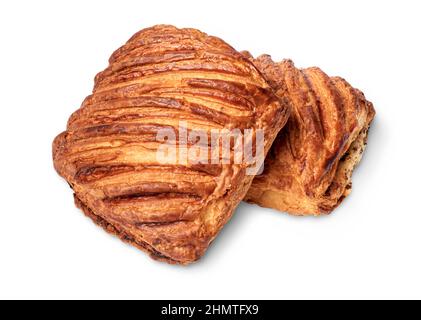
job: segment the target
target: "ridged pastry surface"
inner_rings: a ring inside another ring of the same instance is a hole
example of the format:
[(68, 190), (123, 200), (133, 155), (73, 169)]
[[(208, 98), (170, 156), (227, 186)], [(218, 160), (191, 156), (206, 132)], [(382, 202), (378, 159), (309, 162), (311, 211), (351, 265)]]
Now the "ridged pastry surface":
[(96, 76), (93, 93), (87, 97), (80, 108), (69, 119), (67, 129), (55, 139), (53, 146), (54, 165), (58, 173), (68, 181), (74, 191), (76, 204), (99, 225), (128, 242), (149, 253), (153, 257), (167, 262), (185, 264), (195, 261), (203, 255), (210, 243), (228, 220), (248, 189), (253, 177), (246, 175), (247, 164), (193, 164), (189, 163), (163, 164), (156, 159), (157, 150), (162, 142), (156, 140), (158, 131), (168, 128), (178, 133), (181, 120), (188, 124), (190, 129), (209, 131), (213, 129), (265, 129), (265, 151), (268, 151), (276, 135), (286, 122), (289, 112), (288, 106), (281, 103), (263, 77), (251, 62), (223, 41), (193, 29), (178, 29), (171, 26), (161, 25), (140, 31), (111, 56), (108, 67)]
[(343, 79), (338, 77), (331, 78), (318, 68), (297, 69), (289, 59), (278, 63), (273, 62), (269, 56), (263, 55), (256, 59), (249, 57), (262, 72), (279, 97), (287, 97), (292, 107), (291, 115), (285, 128), (278, 136), (266, 159), (264, 173), (255, 179), (246, 197), (248, 201), (297, 215), (317, 215), (331, 213), (351, 191), (351, 174), (360, 160), (366, 144), (368, 128), (375, 115), (373, 106), (360, 91), (354, 88)]

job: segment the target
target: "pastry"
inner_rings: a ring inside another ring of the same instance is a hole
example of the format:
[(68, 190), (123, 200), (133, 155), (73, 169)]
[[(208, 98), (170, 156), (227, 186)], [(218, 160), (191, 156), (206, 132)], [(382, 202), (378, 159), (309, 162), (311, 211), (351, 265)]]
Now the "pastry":
[[(250, 61), (223, 41), (193, 29), (178, 29), (172, 26), (160, 25), (139, 32), (111, 56), (108, 67), (96, 76), (93, 92), (85, 99), (80, 108), (69, 119), (66, 131), (57, 136), (53, 144), (53, 157), (55, 169), (71, 186), (77, 206), (96, 223), (125, 241), (149, 253), (152, 257), (169, 263), (188, 264), (200, 258), (221, 229), (229, 220), (235, 208), (245, 195), (254, 176), (248, 175), (246, 170), (254, 163), (195, 163), (179, 160), (187, 145), (181, 143), (179, 134), (185, 124), (189, 124), (187, 131), (197, 130), (262, 129), (265, 135), (264, 150), (266, 154), (278, 132), (285, 124), (289, 115), (289, 106), (276, 96), (261, 74)], [(157, 153), (165, 140), (159, 140), (158, 135), (163, 132), (176, 133), (176, 141), (172, 141), (176, 154), (176, 162), (158, 162)], [(204, 146), (206, 153), (210, 147), (207, 142)], [(231, 148), (229, 158), (235, 153)]]
[(267, 54), (253, 60), (250, 54), (244, 53), (264, 75), (279, 97), (288, 98), (292, 107), (291, 115), (286, 126), (277, 137), (265, 161), (264, 173), (256, 177), (245, 199), (253, 203), (297, 215), (318, 215), (331, 213), (351, 191), (351, 178), (353, 170), (360, 160), (366, 145), (368, 129), (376, 113), (371, 102), (366, 100), (362, 92), (354, 88), (343, 79), (338, 77), (331, 78), (318, 68), (297, 69), (289, 59), (275, 64)]

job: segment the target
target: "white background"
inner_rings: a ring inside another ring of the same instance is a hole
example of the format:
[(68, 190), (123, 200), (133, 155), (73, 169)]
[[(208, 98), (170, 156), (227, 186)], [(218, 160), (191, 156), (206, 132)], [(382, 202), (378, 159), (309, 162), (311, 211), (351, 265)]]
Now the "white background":
[[(120, 1), (1, 1), (0, 8), (0, 155), (0, 298), (128, 298), (151, 299), (217, 298), (221, 299), (368, 298), (421, 298), (421, 267), (420, 150), (421, 86), (420, 1), (195, 1)], [(377, 116), (371, 131), (368, 148), (361, 165), (355, 173), (353, 193), (333, 215), (320, 218), (299, 218), (242, 203), (231, 222), (227, 225), (201, 261), (188, 267), (173, 266), (153, 261), (143, 253), (119, 241), (96, 226), (74, 207), (71, 190), (52, 168), (51, 141), (64, 129), (68, 117), (91, 91), (95, 74), (106, 67), (109, 55), (139, 29), (160, 23), (173, 24), (180, 27), (194, 27), (222, 38), (239, 50), (248, 49), (254, 54), (271, 53), (274, 59), (292, 58), (299, 67), (319, 66), (329, 74), (345, 77), (350, 83), (363, 90), (376, 107)]]

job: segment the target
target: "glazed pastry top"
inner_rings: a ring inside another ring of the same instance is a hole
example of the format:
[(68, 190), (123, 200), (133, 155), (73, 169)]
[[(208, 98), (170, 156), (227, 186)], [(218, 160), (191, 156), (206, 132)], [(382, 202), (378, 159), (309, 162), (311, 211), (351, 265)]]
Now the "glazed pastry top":
[[(55, 169), (71, 184), (80, 205), (116, 229), (116, 233), (124, 233), (133, 242), (157, 257), (170, 262), (187, 263), (195, 260), (201, 256), (211, 241), (229, 218), (237, 204), (245, 194), (252, 178), (245, 175), (246, 164), (226, 164), (192, 163), (181, 156), (188, 152), (179, 140), (181, 124), (188, 124), (187, 131), (201, 130), (209, 133), (213, 129), (264, 129), (266, 137), (265, 151), (268, 150), (274, 138), (287, 120), (289, 107), (281, 103), (263, 77), (251, 62), (223, 41), (193, 29), (178, 29), (172, 26), (160, 25), (138, 32), (123, 46), (112, 54), (107, 68), (96, 76), (93, 92), (69, 119), (67, 129), (55, 139), (53, 148)], [(157, 134), (166, 130), (176, 133), (176, 163), (163, 163), (157, 160), (157, 151), (164, 141), (157, 141)], [(187, 146), (194, 143), (187, 140)]]

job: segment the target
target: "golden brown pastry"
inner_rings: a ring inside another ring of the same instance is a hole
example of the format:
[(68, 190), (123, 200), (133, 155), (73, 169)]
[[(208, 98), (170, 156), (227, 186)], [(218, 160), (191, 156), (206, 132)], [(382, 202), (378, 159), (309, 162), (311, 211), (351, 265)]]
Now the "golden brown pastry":
[(187, 122), (193, 129), (265, 129), (265, 153), (269, 149), (278, 132), (286, 122), (290, 107), (279, 102), (269, 85), (251, 62), (223, 41), (193, 29), (180, 29), (170, 26), (161, 25), (140, 31), (111, 56), (108, 67), (96, 76), (93, 92), (69, 119), (67, 129), (56, 138), (53, 144), (53, 157), (56, 170), (73, 187), (76, 204), (99, 225), (129, 243), (149, 253), (152, 257), (171, 263), (188, 264), (200, 258), (221, 229), (230, 218), (235, 208), (245, 195), (254, 177), (246, 174), (246, 169), (252, 164), (196, 164), (188, 163), (164, 164), (156, 159), (157, 150), (163, 141), (157, 141), (157, 133), (165, 129), (179, 130), (180, 121)]
[(353, 88), (344, 79), (336, 77), (331, 78), (318, 68), (297, 69), (289, 59), (275, 64), (268, 55), (263, 55), (256, 59), (245, 53), (251, 59), (280, 97), (288, 97), (292, 106), (291, 116), (285, 128), (277, 137), (265, 161), (264, 173), (256, 177), (246, 197), (247, 201), (297, 215), (317, 215), (331, 213), (351, 191), (351, 174), (360, 160), (366, 144), (368, 130), (375, 113), (373, 106), (359, 90)]

